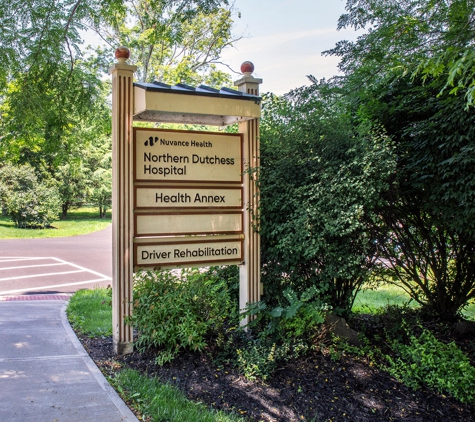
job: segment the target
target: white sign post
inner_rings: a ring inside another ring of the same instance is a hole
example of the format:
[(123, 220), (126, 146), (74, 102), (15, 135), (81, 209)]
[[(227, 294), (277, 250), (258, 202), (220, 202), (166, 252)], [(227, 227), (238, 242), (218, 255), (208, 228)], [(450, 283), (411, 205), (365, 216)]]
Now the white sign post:
[[(113, 334), (114, 350), (119, 355), (130, 353), (133, 348), (133, 329), (124, 322), (132, 312), (133, 286), (133, 270), (143, 268), (173, 268), (236, 264), (240, 265), (240, 307), (259, 300), (262, 291), (260, 283), (259, 236), (255, 231), (258, 197), (255, 182), (245, 171), (247, 167), (258, 167), (260, 100), (257, 87), (262, 81), (251, 76), (253, 65), (246, 61), (242, 67), (244, 77), (236, 82), (239, 91), (226, 89), (218, 90), (203, 86), (195, 88), (180, 84), (174, 87), (159, 83), (134, 85), (132, 80), (136, 67), (126, 64), (130, 52), (122, 47), (116, 50), (117, 63), (109, 70), (112, 75), (113, 133)], [(183, 131), (133, 127), (133, 120), (223, 126), (239, 122), (239, 133)]]

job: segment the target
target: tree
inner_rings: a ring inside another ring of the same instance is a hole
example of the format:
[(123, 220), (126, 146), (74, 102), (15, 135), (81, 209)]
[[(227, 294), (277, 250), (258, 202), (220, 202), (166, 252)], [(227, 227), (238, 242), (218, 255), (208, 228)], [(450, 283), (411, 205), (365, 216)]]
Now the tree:
[(335, 48), (324, 53), (341, 56), (340, 69), (347, 77), (353, 75), (356, 84), (375, 83), (389, 73), (395, 72), (400, 75), (407, 74), (420, 77), (424, 80), (428, 78), (441, 80), (440, 93), (449, 88), (451, 93), (455, 93), (462, 88), (466, 88), (464, 93), (469, 104), (473, 102), (475, 86), (475, 54), (473, 49), (475, 37), (475, 0), (448, 0), (444, 1), (424, 0), (348, 0), (346, 6), (347, 12), (339, 18), (338, 29), (352, 27), (356, 30), (367, 29), (356, 42), (340, 41)]
[[(110, 108), (107, 100), (109, 84), (101, 79), (113, 55), (109, 50), (96, 57), (83, 48), (80, 31), (89, 28), (94, 28), (116, 47), (124, 43), (131, 47), (138, 60), (143, 81), (158, 77), (171, 82), (207, 83), (213, 85), (227, 84), (229, 77), (215, 68), (222, 50), (231, 44), (232, 8), (227, 6), (227, 0), (156, 0), (135, 2), (126, 0), (85, 1), (55, 0), (28, 0), (22, 3), (15, 0), (0, 0), (0, 157), (6, 162), (17, 164), (31, 163), (39, 175), (57, 175), (63, 199), (63, 216), (83, 189), (85, 162), (81, 154), (91, 146), (91, 139), (101, 139), (110, 133)], [(108, 169), (94, 175), (95, 185), (102, 179), (102, 188), (106, 189)], [(107, 205), (106, 192), (101, 193), (101, 208)]]
[[(0, 0), (0, 50), (3, 54), (0, 66), (4, 77), (0, 88), (3, 95), (2, 103), (7, 103), (2, 118), (2, 132), (9, 140), (21, 137), (28, 141), (35, 140), (37, 136), (45, 138), (47, 142), (57, 142), (58, 134), (69, 124), (70, 112), (84, 114), (93, 102), (101, 87), (100, 74), (83, 56), (80, 49), (81, 39), (79, 33), (93, 12), (94, 2), (72, 2), (68, 0), (30, 0), (23, 2), (12, 0)], [(103, 7), (107, 10), (107, 2)]]
[(99, 214), (100, 218), (105, 218), (107, 210), (111, 208), (112, 200), (112, 162), (111, 143), (110, 138), (103, 138), (91, 145), (87, 155), (87, 165), (91, 174), (88, 192), (88, 200), (99, 208)]
[(119, 45), (125, 45), (131, 48), (134, 63), (138, 66), (137, 76), (140, 81), (145, 82), (159, 81), (174, 84), (180, 82), (194, 84), (204, 83), (221, 86), (230, 82), (229, 75), (217, 69), (216, 64), (220, 63), (220, 57), (223, 50), (238, 40), (231, 35), (233, 9), (226, 0), (131, 0), (124, 2), (124, 10), (109, 19), (107, 26), (95, 25), (94, 29), (107, 43), (115, 48)]
[(59, 187), (59, 191), (62, 205), (61, 206), (62, 210), (61, 215), (62, 219), (66, 218), (69, 210), (73, 207), (84, 203), (87, 198), (87, 191), (88, 181), (90, 177), (87, 170), (82, 161), (75, 161), (77, 162), (71, 161), (57, 167), (57, 169), (54, 175)]
[(474, 81), (471, 54), (473, 42), (473, 2), (456, 0), (443, 2), (406, 0), (400, 2), (376, 0), (348, 0), (347, 13), (340, 18), (339, 27), (368, 28), (354, 43), (343, 41), (328, 53), (341, 56), (340, 68), (345, 74), (339, 79), (340, 91), (344, 93), (354, 125), (381, 127), (394, 142), (397, 165), (390, 188), (383, 196), (384, 202), (379, 211), (380, 217), (372, 227), (374, 237), (378, 239), (378, 251), (385, 259), (391, 275), (403, 285), (413, 298), (444, 319), (454, 318), (467, 301), (475, 296), (475, 231), (474, 218), (475, 179), (473, 173), (473, 126), (474, 112), (470, 107)]

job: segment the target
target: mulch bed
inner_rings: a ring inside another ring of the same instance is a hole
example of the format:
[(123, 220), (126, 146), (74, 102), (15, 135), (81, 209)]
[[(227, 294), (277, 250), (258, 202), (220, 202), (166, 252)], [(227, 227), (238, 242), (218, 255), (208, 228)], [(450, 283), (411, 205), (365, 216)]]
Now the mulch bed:
[[(319, 353), (282, 364), (271, 379), (266, 381), (249, 381), (227, 363), (215, 364), (209, 354), (184, 353), (170, 364), (158, 366), (154, 363), (155, 355), (151, 353), (135, 353), (119, 358), (114, 356), (111, 338), (88, 338), (80, 335), (81, 341), (92, 358), (105, 374), (113, 376), (118, 366), (133, 368), (179, 387), (190, 399), (202, 402), (216, 409), (232, 410), (252, 421), (314, 421), (318, 422), (329, 421), (415, 421), (439, 422), (475, 421), (475, 406), (463, 404), (452, 398), (426, 390), (413, 391), (371, 363), (368, 359), (344, 354), (336, 361), (330, 353)], [(474, 350), (473, 338), (464, 341)]]

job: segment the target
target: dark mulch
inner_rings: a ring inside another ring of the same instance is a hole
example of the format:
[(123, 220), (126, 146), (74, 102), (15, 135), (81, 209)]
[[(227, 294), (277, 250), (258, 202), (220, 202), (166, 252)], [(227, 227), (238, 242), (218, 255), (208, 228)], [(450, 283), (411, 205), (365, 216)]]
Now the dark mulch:
[[(414, 391), (405, 386), (383, 371), (377, 368), (367, 359), (343, 354), (336, 362), (329, 353), (318, 353), (281, 365), (271, 379), (265, 382), (252, 382), (246, 379), (228, 364), (217, 365), (209, 355), (188, 353), (180, 356), (172, 363), (161, 367), (154, 364), (154, 353), (135, 353), (121, 358), (114, 357), (111, 338), (91, 338), (79, 337), (92, 358), (105, 374), (113, 375), (118, 366), (133, 368), (178, 386), (190, 399), (202, 402), (217, 409), (228, 410), (232, 409), (252, 421), (365, 421), (418, 421), (436, 422), (475, 421), (475, 406), (465, 405), (452, 398), (426, 390)], [(470, 348), (474, 347), (473, 339), (463, 339)]]

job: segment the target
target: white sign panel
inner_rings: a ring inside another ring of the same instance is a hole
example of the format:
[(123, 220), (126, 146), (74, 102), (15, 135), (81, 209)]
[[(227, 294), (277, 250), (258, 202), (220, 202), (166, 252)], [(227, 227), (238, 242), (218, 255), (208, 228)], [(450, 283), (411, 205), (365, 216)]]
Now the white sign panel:
[(196, 182), (241, 183), (243, 170), (242, 153), (242, 136), (238, 134), (227, 134), (212, 132), (203, 132), (160, 130), (134, 128), (134, 181), (186, 182), (191, 181)]
[(160, 236), (175, 235), (198, 234), (240, 234), (243, 230), (243, 217), (242, 212), (225, 212), (221, 213), (184, 213), (162, 214), (135, 214), (135, 236)]
[(242, 188), (238, 187), (234, 188), (204, 187), (200, 187), (192, 188), (180, 186), (173, 186), (156, 185), (152, 186), (137, 186), (135, 190), (135, 209), (148, 209), (187, 208), (229, 208), (242, 209)]
[(155, 267), (175, 265), (180, 266), (188, 266), (218, 263), (224, 262), (229, 263), (241, 263), (243, 259), (242, 254), (242, 240), (227, 240), (225, 241), (212, 241), (194, 242), (174, 243), (166, 244), (162, 243), (138, 244), (135, 245), (135, 259), (134, 266), (139, 267), (144, 267), (151, 266)]

